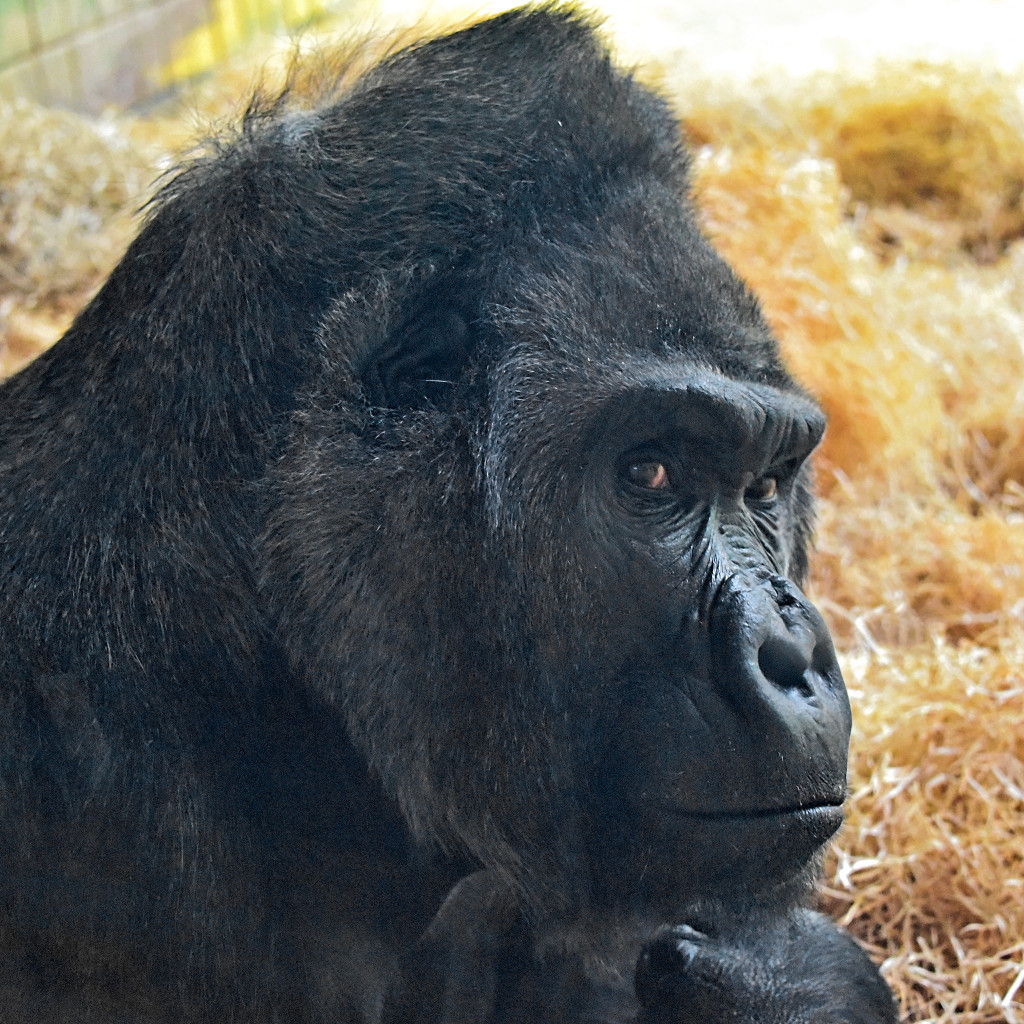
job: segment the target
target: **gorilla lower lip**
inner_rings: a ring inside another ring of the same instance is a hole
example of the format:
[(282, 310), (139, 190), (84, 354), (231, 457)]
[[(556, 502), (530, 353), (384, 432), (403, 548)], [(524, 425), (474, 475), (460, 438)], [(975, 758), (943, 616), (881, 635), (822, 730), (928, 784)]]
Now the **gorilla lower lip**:
[(660, 838), (665, 877), (681, 891), (691, 878), (699, 878), (704, 892), (715, 891), (719, 885), (726, 891), (737, 885), (753, 890), (764, 884), (772, 885), (795, 877), (836, 833), (843, 822), (843, 806), (837, 802), (804, 807), (759, 809), (737, 812), (694, 812), (677, 806), (647, 804), (647, 830)]

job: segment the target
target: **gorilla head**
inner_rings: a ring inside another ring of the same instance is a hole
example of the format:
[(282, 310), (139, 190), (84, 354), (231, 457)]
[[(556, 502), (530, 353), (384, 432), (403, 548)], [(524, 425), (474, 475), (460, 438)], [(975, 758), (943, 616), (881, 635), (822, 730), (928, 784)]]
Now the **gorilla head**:
[[(397, 798), (415, 834), (505, 872), (533, 907), (642, 904), (668, 912), (720, 885), (748, 893), (793, 882), (841, 821), (851, 715), (826, 625), (801, 592), (811, 515), (806, 462), (825, 428), (822, 413), (788, 376), (756, 303), (701, 235), (684, 192), (686, 170), (676, 125), (661, 103), (598, 55), (574, 18), (547, 14), (487, 23), (461, 37), (466, 48), (526, 25), (561, 48), (539, 97), (520, 78), (508, 87), (519, 103), (532, 99), (529, 173), (503, 184), (496, 210), (476, 225), (468, 252), (402, 264), (336, 300), (320, 332), (320, 362), (279, 475), (268, 531), (270, 593), (279, 629), (298, 673), (340, 710), (383, 787)], [(494, 107), (474, 111), (464, 85), (445, 122), (451, 135), (501, 136)], [(455, 44), (449, 38), (405, 58), (431, 81)], [(449, 182), (431, 182), (431, 204), (450, 209)]]

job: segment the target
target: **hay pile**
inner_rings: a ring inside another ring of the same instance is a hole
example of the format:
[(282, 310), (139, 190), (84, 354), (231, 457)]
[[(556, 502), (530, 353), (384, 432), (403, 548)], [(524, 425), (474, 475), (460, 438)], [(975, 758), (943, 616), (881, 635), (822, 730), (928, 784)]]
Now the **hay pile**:
[(48, 110), (23, 99), (10, 102), (0, 101), (0, 376), (13, 372), (62, 334), (72, 315), (99, 284), (117, 260), (132, 234), (132, 215), (161, 166), (162, 150), (134, 139), (115, 118), (89, 119), (64, 111)]
[[(813, 591), (835, 630), (855, 709), (849, 821), (829, 862), (824, 904), (870, 946), (902, 1001), (908, 1021), (1024, 1022), (1024, 239), (1024, 120), (1021, 81), (947, 66), (906, 65), (877, 68), (868, 76), (839, 75), (742, 87), (683, 78), (662, 68), (661, 84), (678, 95), (697, 154), (696, 175), (701, 216), (720, 249), (760, 295), (795, 370), (831, 413), (831, 427), (816, 464), (822, 499)], [(123, 242), (123, 219), (143, 193), (137, 167), (159, 168), (162, 152), (181, 141), (182, 120), (122, 124), (142, 149), (125, 148), (108, 126), (95, 126), (95, 169), (82, 174), (69, 160), (56, 175), (38, 173), (63, 145), (60, 125), (47, 129), (43, 112), (23, 108), (0, 119), (0, 132), (34, 123), (14, 170), (0, 138), (0, 368), (5, 373), (54, 336), (70, 301), (81, 301)], [(206, 85), (198, 98), (204, 110), (220, 114), (252, 75), (252, 63)], [(50, 326), (13, 348), (11, 310)]]

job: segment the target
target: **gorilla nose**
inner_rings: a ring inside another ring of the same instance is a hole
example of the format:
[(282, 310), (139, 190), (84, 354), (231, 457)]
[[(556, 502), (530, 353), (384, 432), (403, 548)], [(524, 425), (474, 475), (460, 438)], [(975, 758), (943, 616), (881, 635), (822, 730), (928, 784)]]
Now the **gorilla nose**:
[(779, 688), (785, 690), (808, 690), (806, 674), (812, 663), (813, 651), (808, 643), (802, 643), (787, 630), (774, 633), (764, 640), (758, 652), (758, 665), (765, 678)]
[[(711, 629), (719, 666), (719, 679), (725, 695), (743, 703), (757, 692), (775, 708), (772, 693), (808, 700), (822, 696), (824, 690), (842, 689), (841, 675), (826, 624), (815, 608), (791, 582), (781, 577), (755, 577), (739, 574), (725, 582), (719, 591), (711, 616)], [(787, 718), (795, 709), (787, 705)]]

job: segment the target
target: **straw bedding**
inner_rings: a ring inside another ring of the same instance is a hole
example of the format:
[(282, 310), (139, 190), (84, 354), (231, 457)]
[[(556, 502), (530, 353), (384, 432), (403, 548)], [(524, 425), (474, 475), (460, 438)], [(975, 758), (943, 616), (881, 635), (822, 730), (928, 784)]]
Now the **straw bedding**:
[[(662, 68), (661, 85), (678, 96), (696, 152), (696, 193), (708, 233), (759, 295), (798, 375), (827, 407), (832, 423), (816, 464), (821, 501), (813, 590), (836, 635), (855, 710), (848, 822), (828, 860), (822, 903), (868, 945), (902, 1001), (907, 1021), (1024, 1022), (1024, 202), (1024, 82), (971, 69), (918, 65), (893, 65), (808, 80), (745, 85), (685, 79), (677, 69)], [(123, 248), (145, 185), (185, 135), (185, 116), (91, 122), (21, 104), (0, 113), (0, 373), (11, 373), (56, 337)], [(237, 67), (203, 87), (203, 112), (218, 115), (242, 91)]]

